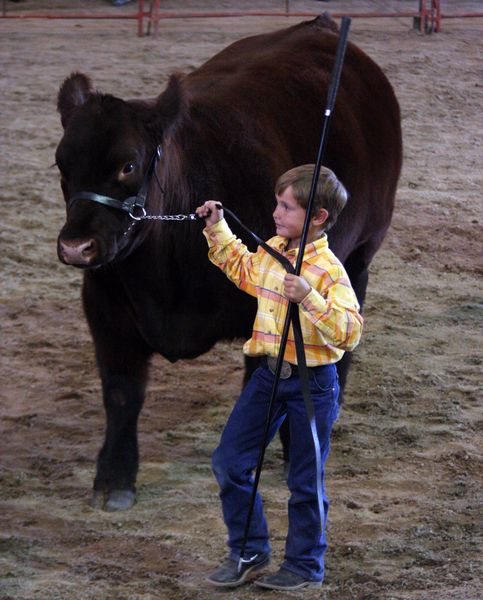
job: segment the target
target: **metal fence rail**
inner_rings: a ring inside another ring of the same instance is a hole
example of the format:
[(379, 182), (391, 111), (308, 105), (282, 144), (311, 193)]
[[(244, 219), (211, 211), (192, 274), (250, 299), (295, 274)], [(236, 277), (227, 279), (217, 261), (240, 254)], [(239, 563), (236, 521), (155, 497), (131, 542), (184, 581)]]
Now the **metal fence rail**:
[[(90, 12), (86, 11), (78, 12), (59, 11), (47, 12), (8, 12), (7, 7), (7, 0), (3, 0), (1, 19), (70, 19), (74, 20), (89, 19), (111, 19), (136, 20), (138, 25), (138, 35), (142, 36), (146, 33), (158, 34), (160, 21), (165, 19), (198, 18), (247, 17), (272, 17), (276, 16), (297, 17), (314, 17), (319, 15), (321, 11), (291, 11), (290, 0), (284, 0), (284, 9), (279, 11), (269, 10), (202, 11), (171, 10), (167, 11), (161, 10), (161, 0), (151, 0), (147, 9), (145, 0), (138, 0), (137, 12)], [(414, 0), (414, 10), (389, 12), (385, 11), (356, 12), (348, 11), (341, 12), (331, 11), (331, 16), (335, 18), (349, 17), (354, 18), (412, 18), (414, 27), (425, 33), (440, 32), (442, 20), (449, 18), (483, 18), (483, 12), (446, 13), (441, 10), (441, 0)]]

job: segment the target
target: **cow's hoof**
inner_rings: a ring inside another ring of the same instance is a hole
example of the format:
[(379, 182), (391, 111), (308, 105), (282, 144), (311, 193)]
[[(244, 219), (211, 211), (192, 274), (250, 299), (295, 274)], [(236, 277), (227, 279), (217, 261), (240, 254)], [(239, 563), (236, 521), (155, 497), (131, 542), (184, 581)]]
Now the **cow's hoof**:
[(130, 509), (134, 505), (136, 500), (135, 493), (131, 491), (127, 490), (114, 490), (110, 492), (109, 491), (107, 500), (103, 509), (109, 512), (121, 511)]

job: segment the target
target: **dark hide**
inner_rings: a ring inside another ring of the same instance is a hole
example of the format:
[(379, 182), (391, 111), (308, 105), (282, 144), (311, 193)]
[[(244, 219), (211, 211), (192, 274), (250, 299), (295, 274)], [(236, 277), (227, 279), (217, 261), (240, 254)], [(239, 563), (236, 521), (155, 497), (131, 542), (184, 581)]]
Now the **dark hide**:
[[(160, 186), (153, 177), (147, 202), (148, 213), (189, 213), (207, 199), (219, 199), (264, 239), (273, 235), (274, 181), (291, 166), (315, 162), (326, 98), (338, 37), (332, 22), (323, 17), (274, 33), (247, 38), (232, 44), (188, 76), (175, 75), (158, 99), (127, 101), (95, 92), (87, 76), (75, 73), (62, 84), (57, 101), (65, 133), (55, 153), (65, 200), (80, 191), (94, 192), (122, 200), (138, 191), (156, 146), (161, 143), (164, 154), (157, 170)], [(105, 494), (108, 509), (126, 508), (133, 502), (138, 463), (137, 420), (142, 406), (150, 357), (155, 351), (170, 361), (195, 357), (209, 350), (218, 340), (249, 337), (255, 309), (253, 299), (237, 290), (207, 259), (207, 246), (199, 222), (182, 223), (143, 221), (125, 233), (132, 222), (127, 213), (80, 198), (70, 208), (58, 240), (59, 259), (65, 263), (84, 268), (83, 304), (94, 342), (102, 383), (107, 421), (106, 438), (99, 455), (94, 487), (98, 501)], [(325, 164), (335, 171), (350, 193), (349, 202), (329, 236), (332, 248), (345, 265), (362, 306), (365, 295), (369, 265), (390, 224), (402, 153), (399, 107), (392, 89), (379, 67), (355, 46), (349, 43), (327, 144)], [(340, 362), (341, 381), (344, 385), (348, 360)]]

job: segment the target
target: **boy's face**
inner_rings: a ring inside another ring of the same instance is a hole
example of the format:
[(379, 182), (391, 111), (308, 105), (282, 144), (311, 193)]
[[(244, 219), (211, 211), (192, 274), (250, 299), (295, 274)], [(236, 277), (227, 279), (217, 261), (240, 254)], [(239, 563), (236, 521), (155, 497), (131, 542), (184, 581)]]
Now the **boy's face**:
[[(277, 204), (273, 214), (277, 235), (284, 237), (289, 238), (288, 249), (299, 247), (305, 219), (306, 211), (298, 202), (294, 196), (292, 186), (288, 186), (285, 191), (275, 196)], [(317, 211), (315, 216), (311, 218), (308, 231), (306, 243), (311, 243), (321, 236), (323, 232), (323, 225), (328, 217), (328, 212), (322, 208)]]
[(302, 233), (305, 218), (306, 210), (300, 206), (293, 194), (292, 186), (289, 186), (281, 193), (276, 196), (277, 204), (273, 214), (277, 235), (291, 239), (290, 247), (297, 247)]

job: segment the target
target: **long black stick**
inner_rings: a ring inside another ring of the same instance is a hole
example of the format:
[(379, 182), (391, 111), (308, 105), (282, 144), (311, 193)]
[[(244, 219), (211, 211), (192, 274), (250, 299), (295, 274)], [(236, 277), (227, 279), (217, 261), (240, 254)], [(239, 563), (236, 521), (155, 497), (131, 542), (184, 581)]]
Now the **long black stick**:
[[(341, 27), (334, 66), (331, 78), (331, 83), (329, 88), (321, 136), (308, 202), (295, 270), (295, 274), (300, 274), (311, 216), (312, 207), (325, 149), (329, 125), (337, 94), (347, 43), (347, 39), (351, 21), (349, 17), (343, 17)], [(276, 395), (287, 342), (290, 325), (292, 321), (293, 301), (289, 303), (281, 339), (280, 347), (275, 370), (264, 434), (255, 476), (244, 532), (244, 536), (238, 564), (238, 572), (240, 573), (244, 562), (249, 562), (252, 557), (245, 561), (244, 556), (260, 477), (263, 464)]]
[(332, 78), (328, 93), (328, 97), (326, 109), (324, 115), (323, 127), (314, 171), (309, 196), (305, 218), (304, 226), (300, 242), (299, 251), (295, 270), (297, 275), (300, 273), (303, 260), (304, 251), (311, 217), (311, 211), (324, 155), (331, 115), (334, 107), (340, 80), (347, 44), (347, 40), (351, 19), (347, 17), (342, 17), (340, 34)]

